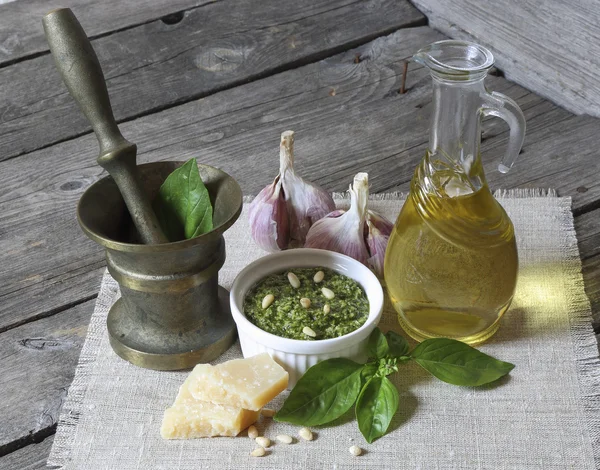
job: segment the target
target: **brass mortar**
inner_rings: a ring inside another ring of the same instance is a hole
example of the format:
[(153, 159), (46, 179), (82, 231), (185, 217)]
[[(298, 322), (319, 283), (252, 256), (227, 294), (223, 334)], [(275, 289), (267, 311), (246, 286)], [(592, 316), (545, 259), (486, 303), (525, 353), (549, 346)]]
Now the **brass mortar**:
[[(214, 210), (213, 219), (215, 229), (210, 232), (192, 239), (162, 244), (141, 244), (126, 205), (113, 178), (108, 176), (93, 184), (82, 196), (78, 205), (78, 222), (87, 236), (105, 248), (108, 270), (120, 286), (121, 298), (110, 308), (107, 323), (111, 346), (119, 356), (138, 366), (160, 370), (175, 370), (193, 367), (197, 363), (211, 361), (228, 349), (235, 339), (235, 326), (229, 310), (229, 293), (218, 285), (218, 272), (225, 260), (225, 246), (223, 234), (239, 217), (242, 207), (242, 194), (239, 186), (233, 178), (217, 168), (199, 164), (200, 175), (208, 190)], [(185, 162), (158, 162), (138, 166), (139, 178), (150, 200), (154, 199), (160, 186), (169, 174)]]

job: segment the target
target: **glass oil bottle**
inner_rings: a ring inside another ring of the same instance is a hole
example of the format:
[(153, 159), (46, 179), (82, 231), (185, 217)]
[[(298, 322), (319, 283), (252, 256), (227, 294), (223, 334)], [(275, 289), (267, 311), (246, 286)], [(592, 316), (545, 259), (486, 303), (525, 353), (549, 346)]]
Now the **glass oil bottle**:
[(441, 41), (424, 48), (413, 59), (429, 68), (433, 82), (433, 107), (428, 150), (416, 170), (411, 183), (410, 193), (396, 223), (388, 244), (384, 269), (387, 288), (401, 324), (408, 334), (419, 341), (434, 337), (449, 337), (474, 345), (483, 342), (495, 333), (514, 295), (517, 280), (518, 260), (513, 224), (488, 187), (480, 157), (480, 123), (483, 116), (492, 115), (503, 119), (510, 125), (510, 137), (505, 157), (499, 167), (500, 172), (507, 172), (513, 164), (522, 146), (525, 128), (524, 116), (515, 102), (500, 93), (488, 93), (484, 85), (484, 80), (493, 63), (492, 53), (476, 44), (459, 41)]

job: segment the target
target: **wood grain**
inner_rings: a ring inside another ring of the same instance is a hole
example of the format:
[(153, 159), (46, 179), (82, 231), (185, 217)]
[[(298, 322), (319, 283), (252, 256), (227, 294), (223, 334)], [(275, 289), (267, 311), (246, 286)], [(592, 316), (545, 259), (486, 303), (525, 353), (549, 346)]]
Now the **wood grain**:
[(0, 420), (0, 455), (12, 450), (13, 446), (22, 446), (29, 440), (34, 440), (37, 434), (55, 425), (69, 386), (72, 380), (79, 355), (86, 333), (94, 302), (88, 301), (64, 312), (44, 319), (15, 328), (0, 335), (0, 362), (2, 366), (0, 377), (0, 395), (2, 399), (2, 420)]
[[(94, 41), (109, 80), (109, 89), (125, 135), (139, 144), (141, 162), (193, 158), (222, 168), (238, 180), (246, 194), (256, 193), (276, 175), (280, 132), (290, 128), (296, 131), (297, 170), (330, 190), (344, 190), (357, 171), (368, 170), (373, 191), (407, 190), (414, 168), (425, 151), (431, 106), (430, 81), (425, 70), (410, 64), (406, 95), (399, 94), (402, 61), (423, 45), (444, 38), (427, 27), (407, 28), (345, 52), (335, 54), (386, 33), (424, 20), (408, 3), (389, 0), (275, 1), (236, 4), (228, 0), (216, 3), (205, 0), (144, 1), (144, 9), (131, 2), (72, 0), (70, 4)], [(70, 385), (104, 267), (103, 251), (83, 235), (76, 223), (76, 203), (84, 190), (104, 175), (96, 164), (97, 142), (88, 132), (87, 124), (65, 91), (47, 53), (39, 20), (48, 7), (44, 0), (19, 0), (0, 6), (0, 161), (0, 213), (0, 394), (3, 398), (0, 426), (0, 456), (0, 469), (43, 469), (53, 438), (30, 444), (53, 432), (65, 391)], [(575, 116), (520, 86), (499, 77), (489, 77), (488, 87), (510, 95), (523, 107), (529, 126), (521, 160), (507, 176), (495, 171), (506, 145), (507, 127), (501, 120), (489, 119), (484, 122), (482, 153), (491, 187), (551, 187), (572, 198), (586, 289), (595, 317), (595, 326), (600, 328), (600, 184), (597, 179), (598, 119)], [(476, 25), (482, 19), (514, 33), (490, 44), (508, 75), (557, 99), (555, 89), (564, 87), (564, 98), (597, 109), (594, 64), (574, 76), (556, 43), (564, 23), (577, 40), (578, 36), (568, 23), (581, 26), (591, 44), (578, 43), (572, 60), (578, 63), (598, 44), (591, 0), (583, 1), (578, 14), (570, 4), (555, 5), (558, 0), (533, 8), (513, 0), (502, 0), (492, 8), (467, 0), (435, 7), (465, 12)], [(476, 34), (457, 20), (455, 27), (432, 15), (433, 23), (460, 37)], [(530, 23), (532, 38), (519, 30), (522, 17)], [(180, 10), (189, 11), (162, 21), (157, 18)], [(586, 85), (579, 90), (570, 90), (578, 78)], [(494, 38), (495, 30), (488, 29), (482, 38)], [(553, 12), (567, 12), (558, 22)], [(553, 24), (549, 34), (538, 28)]]
[(3, 457), (0, 457), (0, 470), (47, 470), (46, 462), (48, 458), (54, 439), (53, 434), (42, 441), (43, 442), (31, 444), (26, 447), (15, 451)]
[(593, 325), (597, 334), (597, 336), (600, 340), (600, 255), (593, 256), (582, 261), (583, 266), (582, 270), (585, 284), (585, 291), (590, 301), (594, 322), (593, 320)]
[(588, 114), (600, 118), (600, 84), (597, 78), (600, 73), (600, 64), (596, 59), (600, 54), (600, 11), (597, 0), (582, 0), (575, 2), (566, 2), (562, 0), (549, 0), (542, 2), (514, 0), (500, 0), (495, 2), (472, 0), (457, 0), (441, 2), (436, 0), (413, 0), (414, 4), (428, 17), (430, 26), (453, 38), (475, 41), (489, 47), (495, 55), (497, 63), (508, 78), (555, 102), (576, 114)]
[(575, 225), (582, 262), (586, 293), (590, 301), (594, 320), (593, 324), (596, 330), (600, 335), (600, 208), (595, 210), (588, 212), (575, 218)]
[[(431, 98), (430, 80), (424, 68), (411, 67), (404, 96), (398, 93), (403, 59), (412, 53), (416, 46), (442, 37), (426, 27), (404, 29), (346, 53), (123, 124), (124, 135), (139, 143), (141, 162), (197, 157), (202, 162), (220, 167), (238, 180), (246, 194), (255, 194), (275, 176), (277, 169), (277, 146), (280, 132), (289, 128), (296, 130), (297, 170), (332, 191), (345, 190), (355, 172), (368, 170), (373, 191), (406, 190), (415, 167), (426, 149)], [(0, 248), (5, 254), (5, 261), (0, 267), (0, 329), (21, 320), (44, 315), (47, 311), (95, 294), (103, 261), (100, 249), (85, 238), (75, 223), (76, 204), (84, 189), (103, 175), (94, 163), (96, 144), (92, 134), (0, 163)], [(500, 77), (490, 77), (489, 86), (515, 98), (526, 114), (529, 128), (522, 161), (506, 176), (495, 171), (506, 145), (506, 125), (496, 119), (484, 122), (483, 156), (492, 187), (557, 187), (562, 195), (572, 195), (576, 209), (592, 203), (600, 198), (600, 186), (594, 173), (588, 170), (596, 163), (595, 146), (597, 119), (577, 117)], [(572, 159), (573, 148), (579, 148), (577, 162)], [(30, 296), (29, 292), (44, 292), (43, 297)], [(583, 193), (576, 190), (584, 185), (589, 189)]]
[[(357, 121), (359, 109), (353, 109), (361, 102), (372, 103), (373, 109), (386, 94), (395, 90), (401, 60), (412, 52), (414, 44), (439, 38), (439, 34), (424, 27), (398, 31), (396, 35), (328, 60), (233, 89), (174, 109), (123, 124), (124, 135), (138, 142), (141, 161), (198, 157), (200, 161), (221, 167), (237, 178), (246, 193), (256, 193), (275, 173), (279, 134), (286, 126), (308, 128), (299, 133), (298, 149), (300, 170), (319, 175), (324, 167), (330, 175), (333, 168), (320, 160), (324, 153), (317, 147), (322, 144), (347, 177), (331, 190), (345, 188), (353, 170), (344, 169), (348, 164), (348, 126)], [(99, 247), (84, 237), (76, 222), (76, 205), (83, 191), (102, 176), (102, 169), (94, 163), (97, 143), (91, 134), (0, 163), (0, 247), (5, 261), (0, 264), (0, 329), (23, 319), (41, 315), (46, 311), (74, 301), (80, 296), (87, 297), (97, 291), (99, 277), (85, 276), (81, 270), (89, 264), (89, 272), (99, 269), (103, 254)], [(360, 145), (361, 158), (367, 162), (382, 154), (365, 140)], [(317, 118), (322, 130), (324, 119), (331, 122), (333, 140), (309, 122)], [(352, 111), (355, 117), (349, 123), (344, 123), (344, 108)], [(392, 125), (396, 111), (388, 108), (386, 120)], [(424, 121), (415, 136), (422, 140), (427, 125)], [(359, 64), (354, 64), (355, 53), (364, 54), (365, 60)], [(418, 99), (424, 98), (427, 91), (423, 80)], [(29, 288), (43, 294), (43, 298), (28, 295)], [(395, 146), (386, 147), (382, 139), (382, 150), (396, 151)], [(333, 86), (341, 93), (334, 97), (329, 95)], [(415, 106), (402, 107), (409, 115)]]
[[(125, 2), (118, 0), (104, 0), (100, 2), (92, 0), (69, 0), (68, 5), (74, 12), (89, 36), (104, 35), (117, 30), (121, 30), (181, 11), (186, 10), (210, 3), (215, 0), (171, 0), (167, 2), (159, 0), (144, 0), (143, 8), (136, 2)], [(41, 24), (42, 17), (57, 6), (44, 0), (19, 0), (0, 4), (0, 65), (47, 51), (48, 49)], [(176, 21), (175, 17), (165, 19), (165, 21)]]
[[(256, 79), (274, 72), (317, 60), (400, 28), (424, 22), (424, 17), (406, 0), (318, 0), (266, 0), (259, 2), (239, 2), (234, 9), (229, 2), (219, 2), (189, 11), (179, 23), (171, 25), (158, 20), (92, 41), (104, 71), (116, 119), (122, 121), (207, 95), (218, 90)], [(49, 54), (0, 69), (0, 161), (91, 131), (90, 127), (63, 84)]]
[(580, 252), (582, 259), (588, 259), (600, 255), (600, 208), (599, 208), (583, 214), (575, 218), (575, 224)]

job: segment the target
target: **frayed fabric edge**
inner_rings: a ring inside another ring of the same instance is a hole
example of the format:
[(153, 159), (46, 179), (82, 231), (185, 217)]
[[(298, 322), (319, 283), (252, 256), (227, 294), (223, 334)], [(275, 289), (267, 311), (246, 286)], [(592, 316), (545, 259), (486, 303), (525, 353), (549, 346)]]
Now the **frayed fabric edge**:
[[(553, 197), (558, 197), (556, 190), (551, 188), (517, 188), (513, 189), (499, 189), (494, 192), (494, 196), (497, 198), (530, 198)], [(377, 193), (368, 195), (370, 200), (400, 200), (405, 199), (407, 194), (403, 192), (388, 192), (384, 193)], [(349, 198), (347, 192), (333, 192), (332, 196), (334, 200), (344, 200)], [(243, 203), (248, 203), (252, 202), (255, 196), (253, 195), (247, 195), (243, 197)]]
[(560, 205), (566, 223), (563, 227), (566, 233), (566, 242), (563, 246), (567, 257), (563, 260), (565, 272), (572, 282), (572, 287), (567, 294), (570, 305), (570, 328), (575, 359), (581, 399), (581, 417), (586, 422), (592, 447), (591, 451), (595, 462), (596, 468), (600, 468), (600, 359), (598, 342), (594, 333), (592, 323), (593, 319), (590, 301), (585, 292), (582, 271), (582, 263), (578, 246), (571, 204), (571, 198), (563, 198)]

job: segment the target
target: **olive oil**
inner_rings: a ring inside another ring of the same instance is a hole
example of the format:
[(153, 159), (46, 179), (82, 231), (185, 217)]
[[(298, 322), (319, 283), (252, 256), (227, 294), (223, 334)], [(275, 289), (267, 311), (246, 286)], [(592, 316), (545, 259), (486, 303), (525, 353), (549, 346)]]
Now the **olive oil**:
[(399, 321), (408, 334), (420, 341), (431, 337), (450, 337), (471, 344), (481, 343), (494, 334), (514, 295), (517, 280), (518, 258), (512, 222), (489, 190), (480, 157), (482, 117), (493, 116), (504, 119), (510, 128), (505, 154), (497, 169), (502, 173), (509, 171), (518, 157), (525, 136), (525, 118), (517, 104), (507, 96), (487, 90), (484, 81), (493, 63), (493, 56), (489, 50), (475, 43), (453, 40), (445, 40), (431, 44), (419, 50), (413, 57), (414, 61), (428, 68), (432, 79), (431, 121), (427, 151), (411, 180), (411, 189), (388, 242), (384, 267), (384, 274), (389, 296), (398, 314)]
[(518, 260), (513, 225), (504, 210), (491, 193), (485, 181), (478, 156), (470, 174), (458, 172), (439, 161), (431, 162), (427, 154), (413, 178), (410, 194), (397, 220), (387, 247), (384, 271), (388, 292), (399, 317), (399, 321), (408, 334), (418, 340), (434, 337), (450, 337), (472, 344), (478, 344), (490, 337), (498, 328), (500, 319), (510, 305), (516, 287)]

